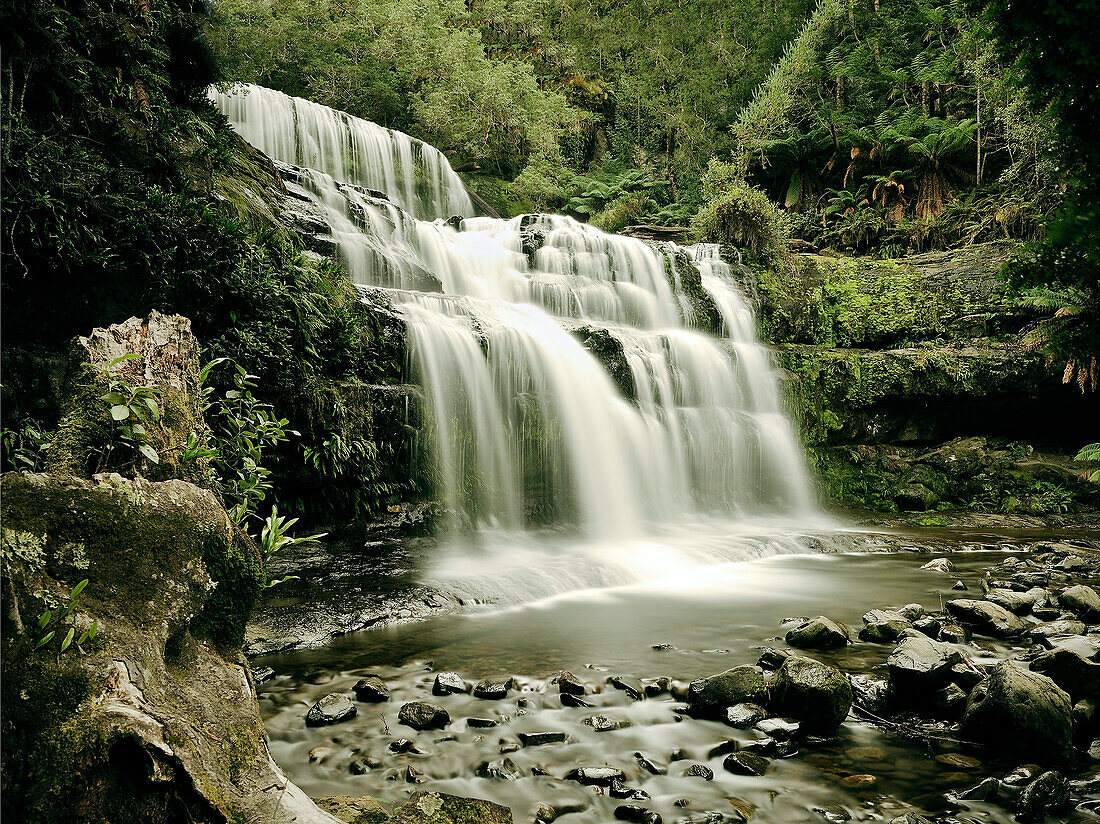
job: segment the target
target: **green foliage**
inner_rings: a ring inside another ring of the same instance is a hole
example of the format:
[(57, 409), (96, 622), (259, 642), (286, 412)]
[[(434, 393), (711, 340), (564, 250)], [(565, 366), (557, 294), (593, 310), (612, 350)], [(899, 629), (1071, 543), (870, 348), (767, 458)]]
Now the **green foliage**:
[[(259, 546), (265, 568), (269, 566), (275, 555), (286, 548), (314, 543), (326, 537), (327, 533), (320, 533), (308, 536), (293, 536), (289, 534), (290, 529), (299, 520), (295, 518), (289, 519), (278, 514), (277, 506), (273, 506), (271, 512), (265, 520), (260, 537)], [(263, 586), (268, 588), (297, 578), (299, 576), (288, 575), (276, 581), (269, 580)]]
[[(147, 425), (153, 425), (161, 419), (158, 390), (149, 386), (130, 384), (120, 373), (121, 364), (140, 358), (137, 354), (131, 353), (113, 359), (100, 370), (100, 375), (108, 390), (98, 399), (105, 405), (108, 437), (98, 460), (100, 471), (108, 466), (131, 465), (143, 458), (157, 465), (160, 461), (160, 457), (155, 448), (148, 441)], [(117, 452), (123, 452), (121, 464)]]
[(64, 653), (75, 644), (76, 649), (80, 650), (83, 644), (95, 640), (98, 630), (98, 622), (93, 622), (76, 638), (76, 627), (66, 625), (67, 620), (77, 607), (80, 595), (89, 583), (89, 579), (83, 579), (71, 591), (64, 602), (56, 610), (48, 609), (41, 614), (32, 631), (34, 635), (34, 650), (55, 646), (57, 652)]
[(1033, 105), (1046, 107), (1053, 120), (1058, 141), (1053, 154), (1064, 172), (1069, 194), (1065, 202), (1046, 222), (1047, 241), (1033, 247), (1009, 269), (1011, 287), (1022, 293), (1037, 289), (1064, 290), (1076, 296), (1042, 329), (1039, 344), (1052, 357), (1066, 364), (1064, 380), (1077, 384), (1082, 391), (1095, 391), (1100, 385), (1100, 192), (1100, 92), (1095, 80), (1100, 71), (1100, 49), (1094, 32), (1100, 19), (1100, 4), (1095, 0), (1077, 0), (1073, 2), (1024, 4), (995, 0), (988, 3), (972, 2), (976, 10), (985, 7), (984, 18), (999, 56), (1010, 67), (1019, 87)]
[[(1092, 443), (1082, 447), (1075, 457), (1075, 460), (1090, 463), (1100, 463), (1100, 443)], [(1087, 477), (1090, 482), (1095, 483), (1100, 483), (1100, 469), (1096, 469), (1088, 473)]]
[(789, 236), (789, 227), (786, 219), (762, 191), (746, 184), (740, 177), (735, 166), (712, 160), (703, 179), (704, 204), (693, 220), (693, 229), (699, 239), (704, 241), (733, 244), (749, 252), (751, 259), (769, 265), (778, 265), (786, 259), (786, 242)]
[(46, 454), (53, 435), (33, 421), (27, 421), (20, 429), (14, 430), (4, 429), (0, 434), (0, 466), (5, 471), (17, 471), (40, 472), (45, 467)]
[(985, 42), (983, 25), (960, 0), (912, 0), (875, 6), (823, 0), (732, 127), (737, 139), (734, 162), (746, 179), (764, 188), (788, 210), (817, 217), (797, 222), (797, 235), (811, 241), (851, 251), (924, 249), (1002, 237), (1035, 238), (1040, 217), (1057, 203), (1056, 170), (1042, 155), (1051, 138), (1050, 123), (1005, 82), (1006, 71)]

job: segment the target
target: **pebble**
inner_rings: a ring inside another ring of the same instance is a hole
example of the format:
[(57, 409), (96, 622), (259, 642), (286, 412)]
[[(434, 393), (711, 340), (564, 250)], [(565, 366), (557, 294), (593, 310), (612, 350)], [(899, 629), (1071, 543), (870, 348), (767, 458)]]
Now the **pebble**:
[(437, 674), (432, 687), (432, 694), (436, 696), (444, 696), (456, 694), (464, 694), (470, 692), (470, 687), (457, 673), (451, 672), (442, 672)]
[(386, 684), (379, 678), (372, 676), (368, 676), (357, 681), (352, 688), (357, 700), (369, 703), (379, 703), (388, 701), (390, 696)]
[(476, 698), (488, 700), (498, 700), (506, 698), (512, 685), (512, 679), (504, 681), (480, 681), (473, 689), (473, 694)]
[(840, 780), (840, 785), (849, 788), (860, 788), (869, 787), (875, 785), (878, 781), (878, 777), (868, 774), (854, 774), (846, 777)]
[(768, 771), (769, 763), (767, 759), (752, 752), (742, 751), (728, 755), (723, 762), (723, 768), (727, 771), (738, 775), (749, 776), (762, 776)]
[(524, 747), (542, 746), (547, 744), (556, 743), (563, 743), (566, 739), (566, 733), (559, 731), (519, 732), (517, 736)]
[(694, 763), (687, 768), (684, 773), (685, 776), (700, 777), (707, 781), (713, 780), (714, 774), (710, 768), (702, 764)]

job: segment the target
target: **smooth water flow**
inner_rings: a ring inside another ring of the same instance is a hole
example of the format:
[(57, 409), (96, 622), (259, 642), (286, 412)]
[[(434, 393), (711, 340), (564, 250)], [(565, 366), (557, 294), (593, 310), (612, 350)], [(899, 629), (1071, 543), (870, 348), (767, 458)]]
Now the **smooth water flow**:
[[(463, 185), (438, 151), (402, 134), (312, 103), (253, 86), (210, 94), (243, 136), (278, 160), (297, 165), (296, 182), (321, 210), (356, 285), (386, 290), (408, 325), (411, 358), (428, 405), (431, 466), (437, 494), (455, 514), (454, 533), (479, 536), (481, 546), (525, 546), (533, 530), (552, 525), (587, 547), (607, 546), (609, 555), (631, 546), (641, 561), (646, 540), (685, 531), (692, 522), (708, 535), (724, 531), (713, 524), (769, 516), (807, 520), (816, 514), (812, 490), (792, 426), (783, 414), (769, 352), (755, 339), (754, 318), (744, 294), (714, 246), (680, 247), (607, 234), (566, 216), (526, 215), (509, 220), (473, 216)], [(759, 540), (748, 554), (760, 554)]]

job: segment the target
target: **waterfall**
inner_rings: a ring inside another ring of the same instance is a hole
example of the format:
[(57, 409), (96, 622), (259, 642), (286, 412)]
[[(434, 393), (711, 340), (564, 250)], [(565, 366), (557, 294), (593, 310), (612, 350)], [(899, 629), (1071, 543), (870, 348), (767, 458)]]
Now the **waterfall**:
[(411, 358), (429, 411), (432, 472), (437, 493), (458, 516), (455, 528), (521, 531), (548, 524), (564, 526), (592, 541), (633, 540), (685, 518), (720, 516), (733, 519), (769, 513), (804, 516), (814, 512), (813, 495), (793, 428), (784, 415), (769, 351), (756, 340), (751, 306), (714, 246), (681, 247), (606, 234), (566, 216), (526, 215), (508, 220), (474, 216), (464, 186), (438, 151), (403, 134), (306, 101), (250, 85), (210, 95), (241, 135), (275, 159), (299, 166), (297, 182), (324, 214), (354, 283), (386, 290), (407, 324)]

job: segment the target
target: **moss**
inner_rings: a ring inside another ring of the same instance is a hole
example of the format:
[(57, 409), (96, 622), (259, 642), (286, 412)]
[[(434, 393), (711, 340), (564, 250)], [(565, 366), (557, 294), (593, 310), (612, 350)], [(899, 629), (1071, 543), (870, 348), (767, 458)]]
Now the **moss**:
[(621, 341), (602, 328), (585, 326), (574, 329), (573, 334), (590, 353), (600, 361), (624, 397), (634, 399), (636, 390), (634, 385), (633, 374), (627, 361)]
[(665, 274), (674, 293), (682, 297), (681, 311), (686, 324), (713, 334), (718, 334), (721, 324), (721, 315), (710, 294), (703, 288), (700, 273), (683, 249), (677, 247), (670, 251), (664, 248)]
[(231, 782), (237, 783), (242, 774), (254, 763), (260, 752), (257, 735), (254, 731), (238, 729), (232, 735), (225, 745), (225, 754), (227, 768)]
[(216, 586), (200, 612), (192, 619), (191, 629), (196, 638), (207, 638), (223, 649), (240, 649), (243, 643), (245, 629), (265, 579), (263, 567), (259, 552), (251, 538), (237, 527), (230, 539), (221, 534), (212, 537), (203, 544), (202, 558)]

